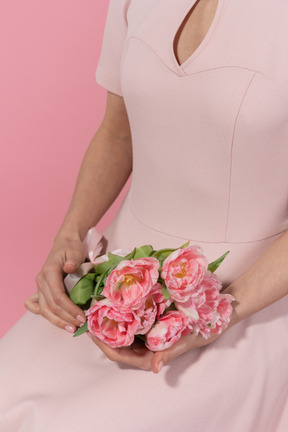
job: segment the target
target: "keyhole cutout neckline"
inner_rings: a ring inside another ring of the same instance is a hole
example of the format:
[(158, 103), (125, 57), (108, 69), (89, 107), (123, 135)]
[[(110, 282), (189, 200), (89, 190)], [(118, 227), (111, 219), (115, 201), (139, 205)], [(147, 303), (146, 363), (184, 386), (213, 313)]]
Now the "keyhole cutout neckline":
[(185, 3), (185, 9), (183, 13), (181, 13), (179, 21), (177, 20), (176, 30), (173, 35), (172, 40), (172, 55), (177, 66), (181, 71), (192, 62), (205, 47), (209, 40), (217, 24), (220, 13), (222, 8), (223, 0), (218, 0), (216, 6), (214, 15), (209, 26), (202, 39), (195, 48), (192, 52), (181, 64), (178, 59), (177, 53), (179, 46), (179, 39), (181, 35), (185, 29), (187, 22), (192, 14), (196, 11), (194, 10), (199, 2), (204, 0), (194, 0), (191, 5), (191, 0), (190, 0), (188, 6), (188, 11), (187, 8), (187, 1), (183, 3)]

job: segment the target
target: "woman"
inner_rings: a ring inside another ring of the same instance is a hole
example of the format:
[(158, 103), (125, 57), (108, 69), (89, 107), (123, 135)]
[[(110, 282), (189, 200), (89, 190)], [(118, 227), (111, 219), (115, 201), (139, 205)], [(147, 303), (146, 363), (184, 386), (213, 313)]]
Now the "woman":
[[(25, 305), (36, 315), (26, 314), (2, 342), (2, 371), (13, 370), (3, 381), (3, 403), (0, 424), (5, 431), (75, 431), (84, 426), (86, 430), (165, 431), (285, 432), (288, 425), (288, 369), (287, 306), (288, 280), (287, 183), (288, 135), (287, 26), (288, 2), (217, 0), (180, 1), (164, 0), (111, 0), (101, 56), (97, 71), (97, 82), (108, 90), (107, 105), (105, 117), (84, 158), (72, 202), (51, 252), (37, 278), (38, 291)], [(188, 239), (201, 246), (209, 262), (230, 249), (229, 257), (217, 272), (227, 292), (235, 297), (233, 314), (228, 330), (207, 340), (191, 335), (183, 337), (171, 349), (153, 354), (146, 350), (117, 350), (83, 336), (77, 339), (68, 338), (64, 329), (72, 333), (86, 320), (83, 312), (69, 300), (64, 291), (63, 273), (73, 273), (84, 259), (83, 240), (89, 228), (95, 225), (115, 198), (131, 173), (133, 157), (133, 179), (130, 191), (115, 220), (105, 233), (109, 250), (151, 243), (155, 248), (179, 246)], [(115, 362), (108, 362), (104, 355)]]

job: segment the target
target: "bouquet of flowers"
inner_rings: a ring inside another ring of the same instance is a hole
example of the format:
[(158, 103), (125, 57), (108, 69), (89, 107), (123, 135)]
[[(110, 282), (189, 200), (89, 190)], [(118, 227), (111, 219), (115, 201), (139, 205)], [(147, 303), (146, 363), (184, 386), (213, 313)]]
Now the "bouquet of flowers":
[(227, 326), (231, 318), (233, 297), (228, 294), (221, 294), (222, 285), (214, 273), (225, 258), (228, 252), (217, 260), (209, 264), (198, 246), (192, 246), (188, 243), (176, 249), (168, 249), (154, 250), (152, 246), (147, 245), (136, 248), (132, 251), (119, 250), (97, 257), (88, 273), (81, 277), (71, 290), (70, 297), (74, 303), (83, 307), (86, 311), (87, 321), (73, 336), (78, 336), (88, 330), (101, 341), (113, 348), (130, 346), (133, 342), (135, 337), (142, 339), (149, 350), (156, 351), (163, 350), (173, 345), (180, 337), (191, 333), (208, 338), (213, 333), (220, 334)]

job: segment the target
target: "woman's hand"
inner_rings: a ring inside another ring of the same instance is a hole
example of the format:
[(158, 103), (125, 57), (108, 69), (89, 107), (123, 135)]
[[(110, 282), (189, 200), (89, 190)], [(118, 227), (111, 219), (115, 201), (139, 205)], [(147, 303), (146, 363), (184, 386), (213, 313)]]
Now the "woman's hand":
[(65, 288), (63, 284), (63, 275), (69, 273), (74, 273), (85, 258), (85, 249), (82, 240), (74, 240), (57, 238), (51, 251), (41, 270), (36, 278), (38, 292), (33, 295), (25, 301), (25, 307), (29, 310), (34, 313), (40, 314), (51, 322), (51, 323), (72, 333), (86, 321), (85, 313), (69, 299), (65, 292)]
[(219, 335), (212, 334), (209, 339), (205, 339), (200, 335), (196, 336), (192, 334), (186, 336), (182, 336), (173, 346), (165, 350), (154, 353), (136, 342), (131, 345), (133, 346), (126, 348), (112, 348), (102, 342), (90, 333), (86, 333), (111, 361), (118, 362), (145, 370), (151, 370), (155, 373), (159, 373), (164, 365), (165, 365), (175, 358), (193, 349), (203, 347), (213, 342), (221, 336)]

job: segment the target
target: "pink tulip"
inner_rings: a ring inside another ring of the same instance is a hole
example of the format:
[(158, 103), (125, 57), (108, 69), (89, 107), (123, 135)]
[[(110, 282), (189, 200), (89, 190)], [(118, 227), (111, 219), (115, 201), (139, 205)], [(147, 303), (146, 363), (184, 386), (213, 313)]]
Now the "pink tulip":
[(147, 333), (151, 328), (155, 322), (157, 315), (157, 310), (158, 312), (157, 306), (152, 296), (151, 295), (139, 309), (134, 311), (135, 315), (139, 318), (140, 322), (140, 324), (138, 330), (137, 329), (137, 334), (143, 335)]
[(140, 321), (133, 311), (124, 308), (120, 309), (110, 303), (106, 298), (100, 301), (96, 301), (92, 307), (86, 313), (87, 316), (88, 330), (101, 341), (113, 348), (128, 346), (132, 344), (134, 340), (134, 337), (140, 325)]
[(207, 272), (202, 281), (194, 292), (191, 298), (186, 303), (175, 302), (176, 308), (185, 314), (190, 320), (190, 327), (196, 335), (200, 333), (204, 338), (210, 337), (211, 333), (220, 334), (227, 326), (231, 318), (232, 310), (231, 302), (235, 299), (230, 295), (226, 294), (226, 295), (219, 293), (222, 286), (220, 282), (214, 274)]
[(160, 351), (171, 347), (174, 343), (178, 341), (181, 335), (186, 335), (190, 333), (189, 325), (189, 318), (179, 311), (169, 311), (160, 317), (158, 321), (155, 325), (146, 335), (146, 347), (152, 351)]
[(193, 292), (202, 280), (207, 271), (208, 263), (206, 257), (201, 253), (201, 249), (195, 246), (190, 246), (182, 249), (178, 249), (168, 256), (165, 260), (162, 267), (161, 275), (170, 293), (173, 300), (180, 302), (186, 302), (192, 297)]
[(163, 314), (166, 308), (167, 308), (172, 304), (173, 300), (170, 298), (166, 300), (165, 300), (164, 296), (162, 292), (162, 287), (160, 283), (158, 283), (152, 288), (151, 295), (157, 306), (157, 318)]
[(211, 333), (219, 334), (223, 333), (222, 332), (227, 326), (230, 321), (233, 310), (231, 304), (235, 299), (234, 297), (228, 294), (222, 294), (221, 293), (220, 298), (215, 315), (214, 322), (212, 319), (211, 325), (212, 323)]
[(106, 281), (102, 294), (112, 302), (120, 307), (128, 307), (134, 310), (138, 309), (146, 302), (147, 297), (158, 280), (159, 274), (158, 270), (160, 265), (158, 260), (156, 258), (149, 257), (133, 260), (124, 260), (111, 272)]

